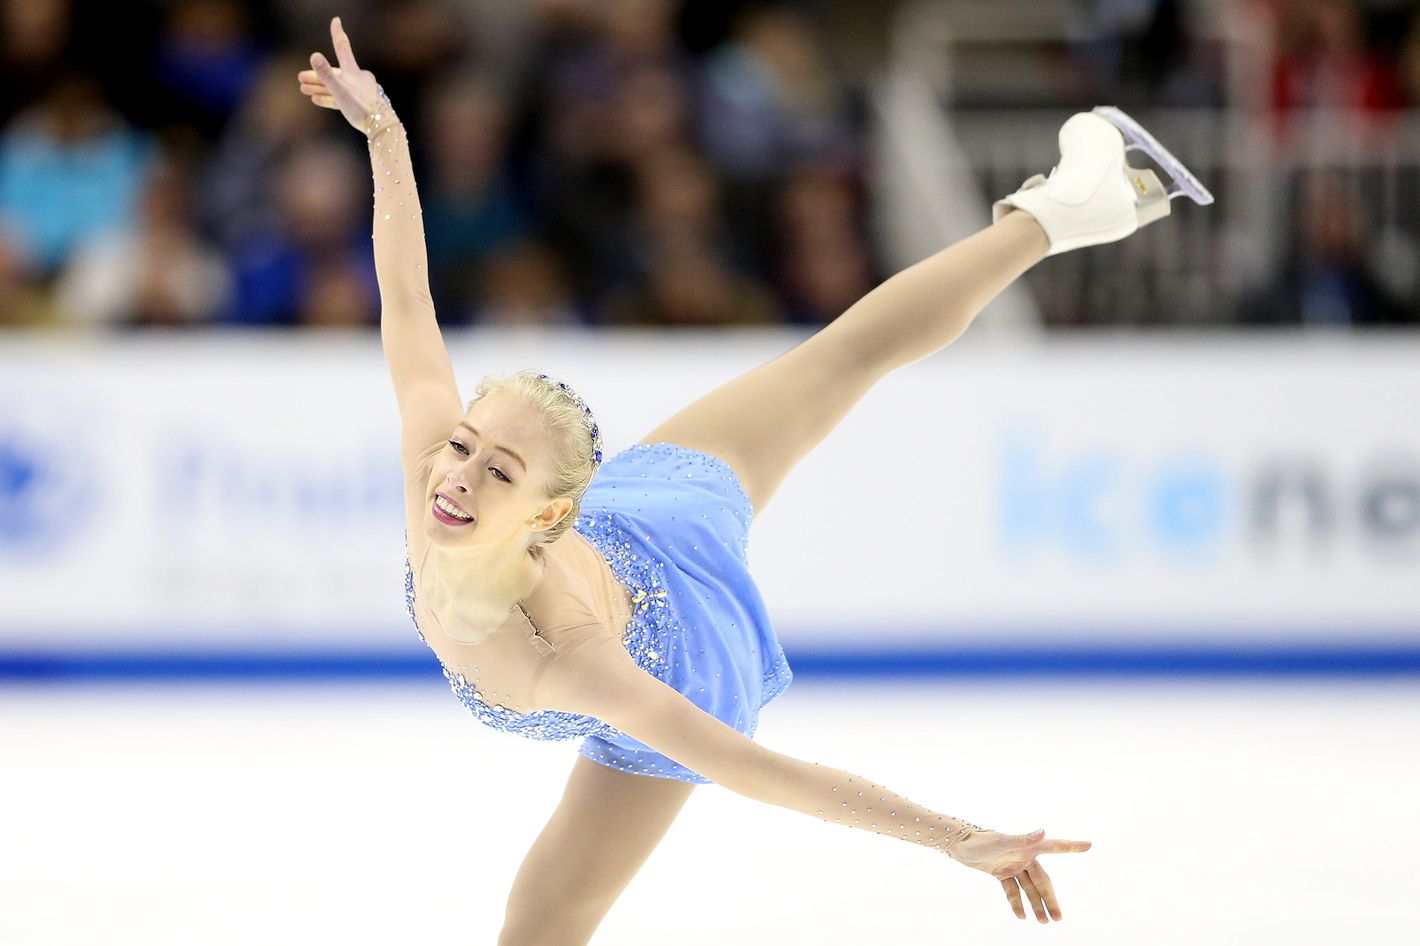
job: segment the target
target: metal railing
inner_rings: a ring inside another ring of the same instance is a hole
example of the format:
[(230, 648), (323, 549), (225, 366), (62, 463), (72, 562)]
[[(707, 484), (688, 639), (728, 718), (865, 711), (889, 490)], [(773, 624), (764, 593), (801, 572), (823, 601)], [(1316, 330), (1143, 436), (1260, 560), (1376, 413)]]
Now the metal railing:
[[(1184, 199), (1174, 201), (1172, 217), (1119, 242), (1050, 258), (1025, 276), (1026, 299), (1012, 303), (1025, 320), (1046, 325), (1215, 326), (1236, 324), (1249, 300), (1280, 286), (1305, 241), (1347, 239), (1336, 224), (1351, 226), (1357, 254), (1396, 300), (1413, 312), (1420, 295), (1420, 111), (1370, 115), (1342, 111), (1268, 112), (1252, 97), (1238, 94), (1236, 107), (1221, 109), (1129, 109), (1213, 191), (1217, 203), (1205, 208)], [(930, 253), (934, 237), (942, 246), (985, 224), (991, 202), (1013, 191), (1031, 174), (1048, 172), (1058, 160), (1057, 132), (1069, 108), (953, 109), (952, 72), (958, 42), (1030, 43), (1050, 39), (1063, 28), (1058, 18), (1030, 17), (1031, 30), (982, 31), (950, 5), (926, 2), (904, 6), (895, 20), (891, 56), (884, 78), (875, 87), (880, 154), (892, 159), (879, 171), (881, 227), (892, 263), (906, 265)], [(1222, 27), (1236, 34), (1228, 64), (1230, 89), (1254, 84), (1259, 74), (1254, 33), (1246, 21), (1229, 21)], [(902, 200), (903, 179), (910, 179), (915, 199)], [(1130, 163), (1148, 168), (1148, 158), (1134, 151)], [(1317, 219), (1317, 213), (1345, 215), (1347, 220)]]
[[(1377, 118), (1344, 113), (1315, 112), (1253, 117), (1227, 110), (1150, 110), (1133, 113), (1212, 190), (1217, 202), (1207, 208), (1176, 199), (1170, 219), (1148, 227), (1124, 241), (1052, 258), (1027, 275), (1047, 325), (1221, 325), (1237, 323), (1247, 299), (1287, 278), (1288, 265), (1308, 240), (1324, 239), (1320, 229), (1339, 222), (1313, 219), (1309, 214), (1326, 209), (1349, 216), (1338, 225), (1354, 230), (1355, 248), (1378, 278), (1413, 303), (1413, 259), (1406, 261), (1406, 249), (1420, 239), (1420, 113), (1403, 113)], [(983, 192), (997, 197), (1012, 192), (1029, 175), (1047, 171), (1059, 160), (1056, 133), (1065, 116), (1051, 111), (973, 111), (950, 116), (951, 124)], [(1323, 178), (1331, 183), (1332, 196), (1322, 205), (1317, 198)], [(1151, 166), (1137, 151), (1129, 159), (1138, 166)], [(1400, 251), (1384, 259), (1387, 246)]]

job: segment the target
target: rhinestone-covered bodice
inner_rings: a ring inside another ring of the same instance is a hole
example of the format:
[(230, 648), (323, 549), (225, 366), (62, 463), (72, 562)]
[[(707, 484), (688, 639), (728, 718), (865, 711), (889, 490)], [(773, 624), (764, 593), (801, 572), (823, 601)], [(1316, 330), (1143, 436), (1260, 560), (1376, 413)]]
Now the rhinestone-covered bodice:
[[(573, 528), (599, 552), (614, 576), (628, 591), (632, 610), (621, 641), (638, 666), (662, 681), (672, 638), (679, 630), (662, 575), (664, 564), (640, 553), (623, 524), (612, 511), (582, 511)], [(540, 710), (523, 713), (486, 698), (462, 672), (449, 670), (440, 659), (440, 666), (455, 695), (481, 722), (495, 729), (541, 740), (565, 740), (593, 734), (609, 737), (621, 735), (619, 730), (591, 716), (551, 710)], [(421, 641), (433, 649), (420, 628), (415, 610), (415, 583), (406, 534), (405, 575), (406, 610)]]

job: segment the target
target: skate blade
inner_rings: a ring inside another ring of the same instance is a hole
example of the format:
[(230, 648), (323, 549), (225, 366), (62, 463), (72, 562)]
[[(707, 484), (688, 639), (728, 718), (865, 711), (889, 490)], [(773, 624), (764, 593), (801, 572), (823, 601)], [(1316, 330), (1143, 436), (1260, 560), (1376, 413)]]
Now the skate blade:
[(1171, 179), (1166, 188), (1170, 200), (1183, 194), (1201, 206), (1215, 202), (1213, 196), (1191, 172), (1180, 161), (1137, 122), (1118, 108), (1111, 106), (1096, 106), (1093, 111), (1117, 127), (1126, 140), (1126, 150), (1142, 150), (1158, 163)]

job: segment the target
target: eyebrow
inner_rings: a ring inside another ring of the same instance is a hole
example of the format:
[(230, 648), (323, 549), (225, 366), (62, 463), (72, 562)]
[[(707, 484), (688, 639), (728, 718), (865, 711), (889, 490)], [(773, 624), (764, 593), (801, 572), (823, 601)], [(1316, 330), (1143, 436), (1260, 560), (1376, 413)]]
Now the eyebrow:
[[(514, 459), (521, 464), (525, 473), (527, 470), (527, 465), (521, 456), (506, 446), (495, 444), (494, 447), (508, 454)], [(476, 437), (481, 439), (482, 435), (469, 424), (465, 421), (460, 421), (458, 425), (467, 429)]]

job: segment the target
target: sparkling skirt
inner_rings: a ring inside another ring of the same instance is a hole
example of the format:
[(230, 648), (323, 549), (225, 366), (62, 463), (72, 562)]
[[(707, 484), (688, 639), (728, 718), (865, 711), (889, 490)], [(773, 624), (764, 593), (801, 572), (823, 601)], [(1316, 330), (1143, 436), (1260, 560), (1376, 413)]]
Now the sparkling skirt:
[[(793, 676), (747, 564), (747, 540), (753, 509), (731, 466), (707, 453), (671, 443), (634, 444), (602, 465), (584, 497), (575, 528), (601, 551), (616, 575), (632, 592), (633, 615), (627, 629), (627, 647), (637, 664), (712, 715), (751, 738), (757, 729), (760, 709), (786, 689)], [(603, 765), (637, 773), (705, 784), (712, 781), (611, 727), (584, 739), (578, 753)]]

